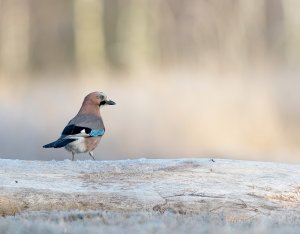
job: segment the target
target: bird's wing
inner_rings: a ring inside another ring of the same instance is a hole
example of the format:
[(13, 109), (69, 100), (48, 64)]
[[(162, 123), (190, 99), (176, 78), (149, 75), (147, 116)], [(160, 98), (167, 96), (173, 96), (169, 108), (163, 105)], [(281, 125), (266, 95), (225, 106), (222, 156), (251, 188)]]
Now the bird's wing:
[(101, 117), (99, 116), (92, 115), (86, 114), (82, 114), (74, 117), (68, 124), (69, 125), (73, 124), (77, 126), (87, 127), (91, 129), (104, 129), (104, 125)]
[(87, 127), (77, 126), (73, 124), (69, 125), (67, 125), (64, 129), (62, 133), (62, 136), (65, 136), (65, 138), (85, 137), (89, 137), (102, 136), (104, 135), (105, 131), (104, 129), (92, 129)]
[(79, 139), (83, 137), (90, 137), (103, 136), (105, 131), (104, 129), (92, 129), (85, 127), (77, 126), (73, 124), (69, 125), (67, 125), (64, 129), (62, 133), (62, 136), (57, 140), (48, 144), (44, 145), (43, 148), (60, 148), (65, 146), (70, 143)]
[(74, 137), (88, 137), (103, 136), (105, 131), (105, 128), (102, 120), (101, 117), (96, 116), (92, 115), (88, 115), (84, 114), (86, 115), (78, 115), (73, 118), (64, 129), (62, 133), (62, 136), (68, 136), (69, 138)]

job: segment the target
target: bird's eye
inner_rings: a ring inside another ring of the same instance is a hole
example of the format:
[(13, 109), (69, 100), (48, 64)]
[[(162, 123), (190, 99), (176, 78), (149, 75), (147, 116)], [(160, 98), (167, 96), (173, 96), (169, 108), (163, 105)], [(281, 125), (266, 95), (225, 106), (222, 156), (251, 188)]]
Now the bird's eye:
[(101, 95), (98, 97), (102, 100), (105, 98), (103, 97), (105, 96)]

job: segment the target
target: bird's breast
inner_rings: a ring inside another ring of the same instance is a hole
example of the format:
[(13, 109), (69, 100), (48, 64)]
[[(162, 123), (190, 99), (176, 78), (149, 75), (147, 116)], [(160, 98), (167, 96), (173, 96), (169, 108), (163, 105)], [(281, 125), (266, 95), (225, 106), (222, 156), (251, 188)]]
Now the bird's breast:
[(101, 139), (101, 136), (96, 136), (98, 137), (93, 137), (85, 138), (85, 143), (87, 150), (87, 152), (89, 152), (95, 149), (99, 143)]

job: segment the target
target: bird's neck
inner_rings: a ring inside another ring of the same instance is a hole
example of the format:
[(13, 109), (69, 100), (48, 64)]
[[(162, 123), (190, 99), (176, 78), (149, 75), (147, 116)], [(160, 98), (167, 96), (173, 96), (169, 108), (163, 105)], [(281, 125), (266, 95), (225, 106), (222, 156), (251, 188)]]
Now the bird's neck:
[(78, 113), (79, 114), (87, 114), (91, 115), (100, 116), (100, 107), (98, 105), (87, 103), (83, 103)]

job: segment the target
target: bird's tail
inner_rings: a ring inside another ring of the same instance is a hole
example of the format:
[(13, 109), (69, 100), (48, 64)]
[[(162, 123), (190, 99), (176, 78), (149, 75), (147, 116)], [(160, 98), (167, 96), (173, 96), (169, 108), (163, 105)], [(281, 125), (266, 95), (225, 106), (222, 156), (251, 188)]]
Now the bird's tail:
[(59, 148), (63, 147), (72, 142), (77, 140), (78, 139), (65, 138), (61, 138), (57, 140), (48, 144), (44, 145), (43, 148)]

